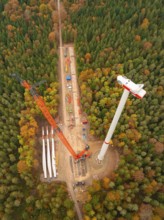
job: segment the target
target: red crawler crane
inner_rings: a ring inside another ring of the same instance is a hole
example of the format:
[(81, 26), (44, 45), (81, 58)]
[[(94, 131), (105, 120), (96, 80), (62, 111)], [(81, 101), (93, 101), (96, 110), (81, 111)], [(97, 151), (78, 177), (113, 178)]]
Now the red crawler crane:
[[(38, 106), (49, 123), (53, 128), (55, 132), (61, 141), (71, 154), (74, 158), (75, 159), (79, 159), (82, 157), (88, 157), (91, 155), (86, 153), (88, 151), (89, 147), (87, 144), (86, 148), (83, 151), (78, 154), (75, 153), (75, 152), (69, 143), (61, 130), (56, 123), (45, 104), (45, 103), (42, 97), (38, 95), (35, 89), (35, 87), (36, 85), (31, 86), (26, 80), (22, 80), (18, 75), (18, 74), (13, 73), (15, 74), (11, 74), (12, 77), (16, 78), (17, 81), (21, 83), (22, 86), (28, 90), (29, 90), (35, 101), (37, 105)], [(37, 84), (38, 86), (41, 82)]]

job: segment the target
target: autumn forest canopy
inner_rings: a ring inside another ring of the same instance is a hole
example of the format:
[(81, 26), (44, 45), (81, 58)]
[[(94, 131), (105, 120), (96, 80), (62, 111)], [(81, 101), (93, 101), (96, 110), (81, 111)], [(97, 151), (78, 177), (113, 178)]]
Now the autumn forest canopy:
[[(125, 75), (136, 83), (144, 83), (147, 94), (141, 101), (130, 95), (113, 136), (113, 144), (120, 154), (120, 160), (118, 168), (111, 176), (95, 182), (88, 188), (88, 196), (87, 201), (83, 206), (84, 220), (137, 220), (144, 219), (160, 220), (164, 219), (163, 175), (164, 127), (164, 102), (163, 98), (164, 90), (163, 42), (164, 30), (162, 0), (118, 0), (63, 0), (61, 13), (62, 19), (62, 37), (64, 43), (74, 43), (76, 55), (76, 62), (82, 109), (87, 115), (90, 126), (90, 134), (102, 140), (104, 139), (114, 115), (123, 90), (117, 83), (117, 75)], [(37, 90), (43, 97), (51, 113), (55, 118), (58, 114), (59, 94), (58, 71), (57, 66), (59, 56), (58, 51), (59, 42), (58, 15), (56, 4), (54, 0), (1, 0), (0, 7), (0, 129), (0, 219), (5, 220), (17, 219), (22, 220), (44, 220), (75, 220), (74, 204), (68, 195), (66, 183), (54, 183), (48, 184), (40, 181), (41, 167), (41, 157), (39, 137), (39, 131), (40, 123), (44, 120), (40, 110), (36, 106), (29, 92), (23, 89), (20, 84), (10, 77), (11, 73), (18, 72), (21, 77), (32, 84), (45, 79), (46, 83), (39, 86)]]
[(54, 1), (14, 0), (2, 0), (0, 4), (0, 30), (1, 28), (0, 38), (0, 131), (0, 219), (6, 220), (19, 219), (45, 220), (50, 219), (68, 220), (74, 219), (75, 213), (73, 209), (74, 205), (72, 201), (68, 196), (67, 188), (65, 183), (53, 183), (48, 184), (40, 181), (41, 167), (41, 145), (39, 141), (40, 134), (39, 133), (43, 117), (40, 111), (36, 106), (29, 91), (25, 91), (19, 83), (10, 77), (10, 73), (19, 73), (22, 79), (28, 80), (31, 84), (39, 82), (45, 78), (46, 82), (37, 88), (38, 93), (42, 94), (47, 106), (54, 117), (57, 116), (57, 112), (59, 100), (58, 92), (59, 86), (57, 79), (57, 64), (58, 58), (57, 49), (58, 45), (57, 34), (57, 22), (54, 18), (56, 12), (56, 8)]
[(101, 181), (94, 182), (89, 189), (89, 195), (88, 202), (84, 205), (85, 219), (140, 219), (144, 218), (159, 219), (163, 219), (164, 215), (163, 208), (163, 179), (162, 175), (163, 165), (163, 158), (162, 154), (164, 149), (164, 120), (164, 104), (163, 100), (164, 70), (163, 61), (164, 51), (162, 48), (164, 29), (162, 19), (162, 0), (128, 1), (110, 1), (106, 0), (84, 1), (70, 1), (64, 3), (69, 15), (63, 26), (63, 39), (67, 42), (73, 38), (75, 42), (77, 65), (81, 95), (81, 101), (83, 109), (87, 114), (90, 124), (90, 133), (104, 139), (114, 115), (123, 90), (116, 82), (117, 75), (124, 75), (131, 79), (137, 83), (144, 83), (144, 87), (147, 92), (146, 96), (141, 101), (130, 95), (123, 113), (120, 119), (113, 137), (114, 148), (118, 148), (121, 153), (119, 166), (116, 172), (110, 178), (106, 178)]

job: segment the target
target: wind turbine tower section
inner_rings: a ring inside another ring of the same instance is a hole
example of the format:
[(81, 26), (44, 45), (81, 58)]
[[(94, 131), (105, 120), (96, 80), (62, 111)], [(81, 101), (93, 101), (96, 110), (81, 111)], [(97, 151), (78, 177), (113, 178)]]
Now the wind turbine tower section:
[(112, 137), (118, 122), (129, 95), (129, 93), (132, 93), (132, 95), (140, 99), (142, 99), (146, 93), (146, 92), (143, 88), (144, 84), (136, 84), (132, 82), (132, 81), (128, 79), (124, 76), (119, 76), (121, 75), (117, 76), (117, 80), (120, 85), (124, 88), (124, 92), (123, 93), (120, 101), (110, 127), (108, 131), (107, 135), (104, 142), (98, 155), (98, 161), (102, 162), (101, 161), (103, 160), (107, 150)]

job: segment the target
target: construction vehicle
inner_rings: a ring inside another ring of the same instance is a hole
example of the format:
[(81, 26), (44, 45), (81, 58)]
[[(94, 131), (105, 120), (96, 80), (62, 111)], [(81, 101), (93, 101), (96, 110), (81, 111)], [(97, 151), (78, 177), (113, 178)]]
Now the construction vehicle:
[(83, 151), (77, 154), (75, 152), (72, 147), (69, 143), (68, 141), (61, 130), (58, 126), (54, 119), (47, 108), (43, 99), (37, 92), (35, 88), (36, 88), (36, 85), (43, 83), (43, 79), (41, 82), (37, 83), (36, 84), (32, 86), (25, 80), (21, 79), (19, 75), (16, 73), (12, 73), (14, 74), (10, 74), (10, 76), (16, 79), (25, 89), (29, 90), (35, 101), (37, 105), (42, 112), (44, 116), (47, 120), (54, 130), (54, 131), (59, 138), (60, 140), (68, 150), (71, 154), (75, 160), (77, 160), (81, 158), (82, 156), (89, 157), (90, 155), (88, 152), (88, 144)]
[(68, 73), (68, 64), (66, 62), (65, 67), (65, 72)]

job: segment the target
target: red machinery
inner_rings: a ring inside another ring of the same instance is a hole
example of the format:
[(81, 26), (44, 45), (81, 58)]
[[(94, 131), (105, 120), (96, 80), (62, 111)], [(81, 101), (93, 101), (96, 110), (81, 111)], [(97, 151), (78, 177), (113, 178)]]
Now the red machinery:
[(38, 106), (49, 123), (53, 128), (55, 132), (61, 141), (71, 154), (74, 158), (75, 159), (80, 159), (82, 157), (88, 157), (91, 155), (86, 153), (88, 151), (89, 147), (87, 144), (86, 148), (83, 151), (78, 154), (75, 153), (75, 152), (69, 143), (61, 130), (56, 123), (54, 119), (51, 115), (47, 107), (46, 106), (42, 97), (38, 95), (35, 89), (35, 86), (31, 86), (26, 80), (22, 80), (18, 75), (18, 74), (13, 73), (15, 74), (11, 74), (12, 77), (16, 78), (16, 80), (20, 82), (23, 87), (30, 91), (31, 95), (32, 95), (37, 105)]

